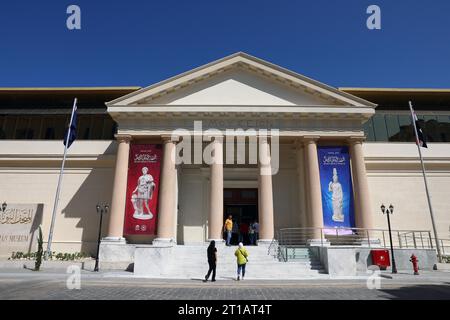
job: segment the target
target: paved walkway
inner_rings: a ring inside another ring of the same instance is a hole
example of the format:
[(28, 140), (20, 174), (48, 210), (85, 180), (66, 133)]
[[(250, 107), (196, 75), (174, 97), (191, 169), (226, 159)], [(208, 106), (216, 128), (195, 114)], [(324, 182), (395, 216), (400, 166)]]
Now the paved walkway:
[[(17, 299), (67, 299), (110, 300), (147, 299), (164, 300), (168, 299), (205, 300), (217, 299), (230, 300), (275, 300), (279, 299), (294, 300), (309, 300), (348, 299), (352, 300), (369, 299), (450, 299), (450, 272), (435, 271), (423, 272), (418, 276), (402, 273), (395, 275), (385, 274), (380, 278), (380, 289), (368, 289), (366, 279), (362, 277), (358, 279), (316, 279), (293, 281), (259, 280), (247, 280), (238, 282), (234, 280), (220, 280), (214, 283), (203, 283), (200, 279), (184, 280), (146, 279), (133, 277), (131, 273), (121, 272), (104, 272), (96, 273), (82, 270), (80, 276), (80, 289), (68, 289), (67, 282), (70, 274), (66, 274), (64, 270), (50, 270), (35, 272), (29, 270), (5, 269), (0, 269), (0, 300)], [(73, 280), (71, 286), (77, 283)]]

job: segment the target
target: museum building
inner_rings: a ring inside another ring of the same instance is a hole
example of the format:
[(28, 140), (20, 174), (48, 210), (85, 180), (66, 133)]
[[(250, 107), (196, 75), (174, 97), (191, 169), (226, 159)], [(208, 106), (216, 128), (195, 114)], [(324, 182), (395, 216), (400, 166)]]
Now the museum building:
[[(7, 208), (29, 205), (39, 207), (44, 235), (48, 235), (64, 147), (62, 140), (70, 119), (73, 98), (78, 98), (76, 140), (68, 151), (53, 239), (53, 251), (95, 253), (99, 217), (96, 211), (97, 203), (108, 203), (110, 209), (104, 217), (102, 233), (102, 258), (106, 261), (122, 260), (125, 264), (133, 261), (133, 250), (141, 245), (166, 246), (202, 246), (210, 239), (223, 241), (223, 222), (230, 213), (238, 226), (259, 221), (258, 245), (270, 246), (288, 229), (303, 230), (302, 238), (310, 244), (327, 242), (333, 244), (333, 233), (337, 229), (365, 235), (364, 240), (383, 242), (384, 233), (370, 234), (386, 229), (386, 217), (380, 210), (381, 204), (394, 205), (395, 211), (391, 216), (392, 229), (408, 232), (420, 230), (420, 241), (432, 242), (432, 227), (408, 101), (412, 101), (428, 143), (428, 149), (422, 148), (438, 233), (444, 247), (450, 232), (450, 89), (340, 88), (335, 88), (245, 53), (236, 53), (147, 87), (47, 88), (0, 88), (0, 171), (3, 226), (8, 226)], [(11, 231), (3, 230), (1, 256), (9, 256), (16, 246), (7, 243)]]

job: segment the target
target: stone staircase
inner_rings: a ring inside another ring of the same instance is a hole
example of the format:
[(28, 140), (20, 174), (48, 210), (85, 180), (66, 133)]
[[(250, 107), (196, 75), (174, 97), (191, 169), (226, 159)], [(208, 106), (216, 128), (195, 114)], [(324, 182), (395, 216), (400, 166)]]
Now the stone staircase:
[[(249, 261), (246, 267), (246, 279), (272, 279), (277, 280), (321, 278), (328, 277), (318, 261), (307, 248), (297, 248), (288, 250), (289, 258), (287, 262), (280, 258), (276, 252), (269, 255), (267, 246), (248, 246), (246, 248), (249, 253)], [(144, 260), (140, 258), (135, 259), (135, 275), (162, 278), (197, 279), (203, 279), (208, 269), (207, 258), (206, 254), (207, 246), (197, 245), (199, 246), (179, 245), (166, 250), (161, 254), (165, 256), (164, 266), (167, 266), (163, 269), (147, 268), (143, 267), (142, 263), (148, 264), (154, 261), (155, 255)], [(217, 274), (216, 279), (235, 279), (237, 266), (234, 254), (238, 246), (227, 247), (225, 246), (218, 246), (218, 251)], [(145, 250), (153, 250), (149, 248)]]

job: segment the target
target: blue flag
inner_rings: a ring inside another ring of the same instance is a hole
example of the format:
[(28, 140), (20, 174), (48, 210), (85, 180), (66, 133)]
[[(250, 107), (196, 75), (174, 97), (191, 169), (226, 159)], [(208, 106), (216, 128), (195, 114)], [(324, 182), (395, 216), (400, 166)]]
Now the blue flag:
[(67, 129), (64, 135), (64, 137), (63, 144), (66, 145), (67, 137), (68, 133), (69, 135), (67, 148), (69, 148), (76, 138), (77, 115), (77, 108), (75, 103), (74, 108), (72, 114), (72, 119), (70, 127)]

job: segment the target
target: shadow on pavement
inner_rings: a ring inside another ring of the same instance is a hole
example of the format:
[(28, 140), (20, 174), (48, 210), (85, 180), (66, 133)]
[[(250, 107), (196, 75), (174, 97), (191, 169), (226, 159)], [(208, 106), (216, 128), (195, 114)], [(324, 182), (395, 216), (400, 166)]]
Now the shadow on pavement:
[(383, 292), (391, 296), (387, 299), (396, 300), (450, 300), (450, 282), (445, 282), (447, 283), (436, 285), (425, 285), (427, 284), (419, 285), (411, 285), (397, 288), (387, 289), (380, 289), (379, 292)]

